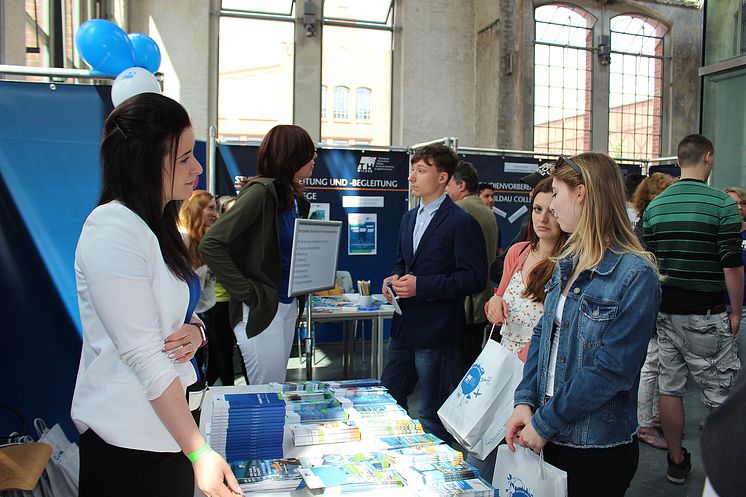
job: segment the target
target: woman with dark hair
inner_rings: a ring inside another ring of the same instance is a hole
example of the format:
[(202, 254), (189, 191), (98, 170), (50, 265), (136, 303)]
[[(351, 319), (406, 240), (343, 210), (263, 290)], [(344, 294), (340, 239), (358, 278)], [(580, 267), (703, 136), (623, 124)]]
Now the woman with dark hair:
[[(550, 278), (556, 264), (549, 258), (558, 256), (567, 238), (567, 234), (562, 232), (556, 219), (550, 211), (552, 179), (547, 177), (538, 183), (531, 193), (531, 214), (528, 227), (528, 241), (515, 243), (508, 251), (506, 255), (503, 275), (495, 294), (487, 304), (487, 316), (490, 322), (501, 326), (502, 344), (510, 351), (516, 354), (524, 350), (530, 341), (533, 329), (543, 313), (544, 287)], [(523, 353), (521, 358), (526, 359)]]
[(288, 359), (290, 354), (298, 312), (296, 299), (288, 296), (289, 271), (295, 218), (306, 217), (311, 206), (302, 194), (301, 180), (312, 175), (316, 155), (314, 143), (306, 131), (295, 125), (278, 125), (271, 129), (263, 140), (258, 153), (258, 176), (249, 180), (243, 187), (231, 209), (215, 223), (200, 243), (200, 253), (231, 297), (230, 309), (232, 326), (242, 355), (250, 385), (285, 381)]
[(513, 451), (515, 442), (538, 453), (543, 451), (545, 461), (567, 472), (569, 496), (623, 496), (637, 470), (639, 451), (637, 436), (637, 393), (640, 370), (655, 323), (661, 293), (657, 269), (651, 254), (643, 249), (632, 230), (626, 210), (624, 185), (618, 165), (607, 155), (596, 153), (584, 153), (572, 158), (561, 156), (552, 174), (553, 199), (550, 206), (563, 230), (570, 234), (545, 290), (544, 314), (534, 330), (521, 382), (514, 394), (515, 409), (507, 425), (506, 441)]
[(83, 336), (82, 354), (70, 413), (80, 433), (80, 497), (106, 494), (113, 496), (193, 496), (195, 479), (200, 489), (208, 496), (227, 496), (241, 491), (227, 463), (209, 447), (197, 427), (186, 403), (185, 389), (197, 379), (191, 360), (204, 339), (203, 326), (193, 312), (199, 297), (199, 283), (189, 263), (187, 252), (177, 229), (177, 201), (188, 199), (202, 167), (192, 154), (195, 140), (188, 114), (180, 104), (164, 96), (150, 93), (132, 97), (118, 106), (106, 120), (101, 147), (103, 170), (103, 189), (98, 205), (85, 221), (76, 251), (75, 268)]
[[(528, 240), (515, 243), (505, 254), (504, 269), (500, 283), (493, 296), (485, 306), (487, 318), (491, 323), (500, 326), (501, 344), (524, 362), (534, 328), (543, 314), (544, 288), (553, 273), (555, 262), (550, 258), (558, 255), (568, 235), (561, 230), (556, 219), (550, 210), (552, 180), (548, 177), (539, 181), (531, 192), (531, 210), (528, 218), (527, 233)], [(497, 449), (494, 449), (483, 461), (470, 454), (466, 461), (479, 469), (480, 474), (491, 475), (494, 471)]]

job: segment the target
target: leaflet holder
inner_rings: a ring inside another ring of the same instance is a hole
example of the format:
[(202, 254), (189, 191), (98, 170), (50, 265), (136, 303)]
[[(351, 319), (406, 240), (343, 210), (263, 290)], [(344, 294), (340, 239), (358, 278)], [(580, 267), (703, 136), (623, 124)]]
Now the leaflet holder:
[(315, 332), (312, 322), (312, 292), (330, 289), (335, 287), (342, 222), (301, 219), (296, 219), (294, 229), (288, 289), (288, 295), (292, 297), (307, 294), (306, 310), (307, 333), (304, 339), (305, 347), (307, 380), (311, 380), (313, 375), (313, 352)]

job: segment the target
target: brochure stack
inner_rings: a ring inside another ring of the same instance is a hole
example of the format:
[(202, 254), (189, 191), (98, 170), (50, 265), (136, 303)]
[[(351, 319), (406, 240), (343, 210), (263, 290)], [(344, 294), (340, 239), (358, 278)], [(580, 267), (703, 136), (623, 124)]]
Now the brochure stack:
[(276, 393), (268, 393), (236, 394), (216, 395), (213, 400), (210, 444), (213, 449), (224, 455), (227, 461), (242, 461), (256, 459), (278, 459), (283, 457), (283, 439), (285, 420), (285, 401)]
[[(226, 457), (245, 492), (289, 491), (305, 486), (315, 495), (373, 491), (378, 495), (390, 489), (405, 487), (416, 497), (497, 497), (497, 491), (481, 477), (476, 469), (465, 463), (462, 453), (450, 447), (437, 437), (424, 431), (420, 421), (411, 419), (377, 380), (348, 380), (336, 382), (310, 381), (269, 385), (269, 393), (213, 395), (213, 412), (210, 437), (211, 446)], [(283, 431), (295, 447), (374, 440), (381, 451), (342, 455), (334, 453), (311, 457), (282, 458), (294, 454), (283, 454)]]

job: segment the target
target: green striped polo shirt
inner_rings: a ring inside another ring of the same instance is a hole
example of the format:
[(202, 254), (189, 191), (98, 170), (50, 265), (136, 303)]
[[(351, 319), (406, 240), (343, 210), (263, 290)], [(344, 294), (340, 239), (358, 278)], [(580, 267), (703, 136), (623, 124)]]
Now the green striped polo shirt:
[(643, 214), (643, 236), (646, 246), (657, 258), (659, 270), (663, 274), (661, 311), (677, 314), (693, 314), (724, 302), (725, 282), (723, 268), (742, 266), (740, 229), (741, 221), (736, 204), (730, 196), (698, 180), (686, 178), (674, 183), (652, 201)]

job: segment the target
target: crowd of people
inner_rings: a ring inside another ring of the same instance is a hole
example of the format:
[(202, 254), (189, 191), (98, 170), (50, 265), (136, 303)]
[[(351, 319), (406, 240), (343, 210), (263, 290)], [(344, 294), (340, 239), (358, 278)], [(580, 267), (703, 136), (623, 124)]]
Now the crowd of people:
[[(394, 315), (381, 382), (403, 408), (419, 382), (421, 422), (425, 430), (455, 445), (436, 413), (478, 356), (490, 326), (500, 327), (494, 338), (525, 363), (504, 442), (542, 452), (546, 461), (567, 472), (569, 496), (624, 495), (637, 470), (640, 441), (667, 451), (667, 479), (682, 484), (692, 471), (691, 455), (682, 444), (687, 379), (690, 374), (698, 384), (702, 403), (713, 411), (726, 401), (740, 367), (737, 336), (743, 336), (746, 192), (736, 187), (718, 190), (706, 184), (714, 165), (714, 147), (706, 137), (690, 134), (678, 144), (680, 179), (661, 173), (624, 179), (618, 165), (606, 154), (585, 153), (544, 164), (531, 184), (530, 209), (516, 241), (502, 248), (494, 204), (494, 188), (480, 181), (476, 169), (443, 144), (428, 145), (414, 150), (408, 181), (419, 205), (402, 216), (393, 269), (380, 288), (387, 300), (397, 295), (401, 314)], [(242, 492), (224, 459), (209, 447), (189, 411), (184, 392), (192, 385), (234, 384), (233, 353), (238, 344), (246, 383), (284, 382), (299, 311), (297, 300), (287, 294), (294, 221), (310, 212), (301, 182), (312, 174), (316, 155), (313, 139), (300, 126), (277, 125), (264, 137), (257, 156), (258, 175), (245, 181), (237, 197), (220, 197), (193, 188), (202, 168), (194, 156), (194, 137), (187, 111), (175, 101), (157, 94), (142, 94), (124, 101), (107, 117), (101, 147), (103, 189), (98, 205), (85, 222), (76, 251), (75, 268), (83, 333), (83, 348), (71, 415), (81, 433), (80, 496), (97, 495), (106, 487), (111, 495), (192, 495), (195, 482), (207, 496), (226, 496)], [(495, 465), (495, 451), (478, 464), (486, 475)], [(142, 475), (135, 479), (119, 479), (122, 472)], [(716, 490), (725, 484), (712, 480)]]
[[(640, 441), (668, 451), (666, 479), (673, 483), (684, 483), (693, 469), (689, 453), (681, 444), (684, 416), (682, 399), (689, 373), (699, 385), (703, 404), (713, 410), (725, 401), (740, 367), (736, 344), (744, 303), (744, 220), (746, 197), (740, 187), (720, 191), (705, 184), (714, 164), (714, 147), (706, 137), (690, 134), (678, 144), (680, 179), (661, 173), (623, 179), (619, 166), (607, 154), (585, 153), (543, 165), (531, 183), (531, 211), (517, 237), (504, 254), (486, 228), (484, 212), (492, 210), (494, 189), (473, 177), (471, 169), (438, 145), (420, 148), (412, 159), (411, 189), (422, 203), (402, 218), (398, 244), (398, 258), (381, 291), (391, 299), (390, 287), (399, 296), (402, 316), (395, 316), (383, 380), (403, 407), (418, 380), (423, 398), (421, 414), (428, 430), (452, 440), (432, 413), (454, 387), (444, 385), (457, 357), (475, 359), (465, 346), (478, 323), (473, 311), (486, 263), (497, 289), (484, 308), (487, 321), (501, 328), (499, 341), (525, 361), (523, 381), (515, 392), (515, 410), (508, 423), (506, 442), (512, 449), (516, 443), (544, 454), (544, 459), (567, 472), (569, 495), (624, 495), (637, 470)], [(470, 214), (472, 219), (455, 228), (449, 196), (459, 203), (477, 192), (488, 210)], [(495, 451), (483, 461), (468, 458), (485, 474), (491, 474)], [(480, 247), (485, 243), (487, 260), (472, 251), (465, 262), (466, 246)], [(437, 247), (421, 245), (436, 239)]]

